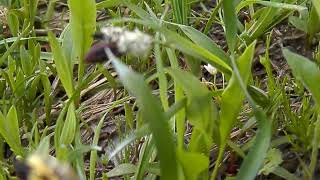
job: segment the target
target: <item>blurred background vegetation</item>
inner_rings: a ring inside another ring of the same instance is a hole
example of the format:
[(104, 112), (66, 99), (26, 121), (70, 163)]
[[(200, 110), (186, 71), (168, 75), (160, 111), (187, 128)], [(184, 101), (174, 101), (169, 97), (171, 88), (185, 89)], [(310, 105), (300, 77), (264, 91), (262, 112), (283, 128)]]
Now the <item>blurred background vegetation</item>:
[[(160, 0), (14, 0), (0, 0), (0, 159), (0, 179), (16, 179), (24, 175), (30, 179), (44, 178), (73, 179), (68, 174), (76, 174), (75, 179), (162, 179), (166, 180), (229, 179), (249, 180), (254, 179), (317, 179), (320, 172), (318, 153), (320, 142), (320, 119), (319, 115), (320, 95), (319, 44), (320, 18), (320, 1), (316, 0)], [(107, 63), (85, 64), (84, 58), (94, 42), (93, 35), (101, 27), (119, 26), (131, 30), (137, 28), (153, 37), (152, 51), (145, 57), (138, 57), (133, 54), (111, 58)], [(63, 164), (71, 166), (73, 172), (58, 171)], [(25, 166), (17, 165), (25, 162)]]

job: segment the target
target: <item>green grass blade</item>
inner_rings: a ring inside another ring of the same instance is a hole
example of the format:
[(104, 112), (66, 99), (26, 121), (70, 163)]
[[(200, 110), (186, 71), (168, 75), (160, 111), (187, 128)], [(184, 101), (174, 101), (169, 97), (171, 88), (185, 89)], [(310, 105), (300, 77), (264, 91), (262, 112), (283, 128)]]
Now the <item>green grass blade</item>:
[(17, 111), (15, 107), (16, 106), (12, 106), (9, 110), (6, 118), (8, 122), (8, 126), (7, 126), (10, 133), (11, 134), (7, 134), (10, 135), (17, 144), (17, 145), (21, 146), (21, 144), (19, 132), (19, 124)]
[(173, 10), (174, 18), (174, 19), (176, 23), (181, 24), (187, 25), (188, 23), (188, 21), (187, 17), (188, 17), (190, 12), (190, 8), (189, 1), (187, 0), (171, 0)]
[(318, 0), (312, 0), (313, 5), (317, 12), (319, 17), (320, 17), (320, 1)]
[[(92, 150), (90, 154), (90, 166), (89, 171), (90, 171), (89, 175), (89, 179), (92, 180), (94, 180), (95, 176), (96, 164), (97, 156), (97, 152), (96, 150)], [(103, 123), (108, 112), (100, 119), (100, 120), (98, 124), (95, 129), (94, 136), (92, 144), (92, 146), (94, 146), (98, 145), (98, 141), (100, 136), (100, 133)]]
[[(232, 128), (234, 125), (237, 117), (242, 105), (242, 103), (245, 97), (243, 92), (241, 92), (241, 89), (237, 80), (234, 74), (229, 82), (227, 87), (223, 93), (222, 95), (221, 106), (221, 111), (220, 115), (221, 115), (220, 129), (221, 135), (221, 139), (220, 139), (222, 144), (225, 144), (228, 137)], [(239, 59), (238, 62), (239, 70), (244, 81), (247, 83), (251, 74), (251, 65), (253, 57), (255, 47), (255, 43), (252, 43), (246, 50)]]
[(209, 18), (203, 31), (203, 32), (206, 36), (209, 32), (210, 31), (215, 19), (218, 12), (221, 7), (224, 0), (220, 0), (212, 12)]
[(96, 4), (96, 8), (99, 9), (109, 8), (118, 6), (123, 3), (122, 0), (106, 0), (101, 2), (100, 2)]
[(180, 25), (181, 30), (195, 43), (200, 46), (206, 49), (218, 57), (223, 61), (229, 65), (230, 65), (230, 59), (226, 54), (214, 41), (204, 34), (192, 27), (188, 26), (182, 26)]
[(271, 120), (266, 118), (266, 116), (264, 112), (260, 110), (257, 111), (259, 112), (255, 112), (256, 119), (258, 120), (259, 124), (259, 130), (256, 136), (255, 142), (254, 143), (244, 161), (241, 165), (239, 172), (236, 178), (236, 180), (253, 180), (257, 174), (260, 168), (263, 163), (267, 153), (270, 144), (272, 128), (272, 122)]
[[(187, 96), (188, 100), (186, 111), (188, 116), (188, 119), (193, 126), (193, 130), (188, 149), (192, 153), (199, 153), (209, 158), (210, 150), (213, 143), (214, 138), (218, 144), (219, 136), (219, 130), (217, 124), (217, 111), (215, 106), (212, 101), (210, 91), (194, 76), (191, 73), (183, 71), (179, 69), (173, 69), (169, 68), (171, 69), (167, 69), (168, 73), (177, 81), (178, 81), (184, 90)], [(180, 149), (180, 159), (185, 159), (181, 156), (187, 156), (184, 158), (190, 158), (188, 153), (183, 153), (183, 149)], [(185, 172), (187, 176), (191, 172)], [(201, 170), (207, 169), (202, 166)], [(184, 161), (180, 163), (186, 165)], [(206, 176), (202, 178), (207, 179)], [(207, 175), (209, 173), (203, 173)], [(184, 167), (187, 168), (188, 166)]]
[(7, 49), (5, 53), (1, 56), (0, 61), (0, 65), (2, 65), (8, 57), (10, 54), (11, 53), (14, 51), (19, 44), (21, 39), (29, 34), (32, 27), (30, 24), (29, 24), (17, 38), (14, 42), (10, 47), (11, 48)]
[(159, 101), (153, 96), (150, 90), (144, 81), (144, 78), (140, 75), (137, 74), (120, 62), (114, 57), (112, 61), (114, 66), (120, 77), (120, 79), (126, 88), (136, 97), (141, 109), (143, 117), (148, 123), (153, 135), (157, 149), (160, 162), (161, 174), (161, 179), (177, 179), (177, 169), (175, 149), (172, 136), (169, 129), (168, 122), (165, 117), (165, 115), (161, 108)]
[(224, 0), (223, 3), (224, 21), (225, 26), (226, 38), (230, 53), (231, 51), (232, 53), (235, 49), (237, 37), (237, 17), (235, 11), (235, 4), (234, 0)]
[[(220, 109), (221, 109), (220, 116), (220, 143), (218, 159), (217, 158), (216, 164), (211, 180), (213, 180), (216, 176), (220, 162), (221, 162), (224, 150), (231, 131), (236, 122), (239, 113), (242, 106), (243, 100), (245, 99), (245, 95), (240, 86), (235, 73), (234, 73), (231, 78), (225, 91), (223, 92), (222, 97)], [(245, 84), (247, 83), (251, 74), (251, 65), (254, 53), (255, 43), (252, 43), (239, 58), (237, 64), (238, 62), (238, 67), (242, 78)]]
[(48, 36), (50, 44), (52, 49), (53, 57), (56, 67), (57, 72), (63, 86), (69, 98), (72, 96), (74, 90), (73, 85), (73, 78), (72, 74), (73, 70), (71, 61), (66, 59), (62, 49), (59, 44), (56, 38), (53, 33), (49, 32)]
[(76, 130), (77, 122), (75, 112), (75, 107), (74, 103), (71, 103), (68, 108), (67, 115), (66, 114), (66, 119), (63, 126), (62, 133), (61, 131), (60, 143), (66, 145), (71, 144), (74, 139)]
[(197, 180), (200, 173), (201, 173), (207, 169), (209, 165), (209, 161), (208, 157), (202, 154), (198, 153), (187, 152), (183, 150), (179, 150), (177, 153), (178, 158), (182, 165), (184, 170), (184, 174), (187, 180)]
[[(118, 103), (123, 101), (115, 101), (112, 106), (108, 109), (100, 120), (98, 124), (95, 129), (94, 134), (93, 141), (91, 146), (94, 147), (98, 145), (98, 142), (100, 137), (101, 129), (103, 125), (103, 123), (106, 118), (106, 117), (110, 111), (111, 110), (118, 105), (120, 104)], [(89, 176), (90, 180), (93, 180), (95, 177), (96, 164), (98, 155), (97, 154), (97, 150), (92, 150), (90, 154), (90, 161)]]
[[(159, 84), (160, 97), (162, 105), (165, 111), (167, 110), (169, 106), (167, 92), (167, 79), (164, 70), (164, 65), (161, 52), (160, 46), (157, 42), (154, 46), (154, 53), (156, 61), (156, 66), (158, 74)], [(160, 35), (158, 32), (156, 35), (156, 40), (160, 41)]]
[(140, 153), (139, 161), (137, 167), (134, 177), (137, 180), (143, 179), (144, 176), (150, 160), (155, 159), (153, 158), (152, 157), (153, 153), (156, 152), (154, 140), (153, 140), (152, 136), (149, 136), (144, 143), (141, 148)]
[[(185, 112), (185, 108), (183, 108), (183, 109), (176, 113), (174, 118), (175, 118), (176, 127), (177, 131), (177, 143), (178, 149), (183, 149), (184, 145), (185, 124), (185, 118), (186, 114)], [(174, 82), (175, 102), (177, 103), (185, 97), (182, 86), (181, 85), (179, 81), (180, 80), (175, 79)], [(170, 61), (171, 67), (175, 69), (178, 69), (179, 67), (178, 59), (174, 51), (175, 50), (169, 49), (171, 48), (166, 48), (167, 54)]]
[(72, 58), (76, 58), (79, 62), (78, 75), (78, 79), (81, 83), (84, 73), (84, 67), (85, 65), (83, 59), (85, 54), (90, 47), (93, 41), (93, 35), (96, 29), (96, 5), (95, 0), (81, 0), (81, 2), (77, 0), (69, 0), (68, 3), (71, 15), (70, 20), (70, 25), (73, 42), (73, 53)]
[(298, 11), (302, 11), (307, 9), (306, 7), (298, 5), (291, 4), (285, 3), (276, 2), (255, 0), (246, 0), (248, 1), (243, 1), (237, 5), (236, 10), (236, 12), (238, 12), (243, 8), (249, 5), (257, 3), (263, 5), (267, 7), (271, 7), (285, 9)]
[(9, 111), (6, 117), (3, 115), (1, 111), (0, 112), (0, 133), (13, 151), (16, 155), (20, 155), (23, 156), (24, 154), (21, 144), (21, 142), (19, 132), (19, 125), (17, 113), (16, 109), (13, 105), (9, 110)]
[(310, 156), (311, 161), (309, 167), (309, 169), (310, 175), (314, 175), (314, 174), (318, 160), (318, 155), (319, 149), (318, 151), (319, 146), (320, 134), (320, 117), (318, 114), (317, 121), (315, 123), (313, 139), (312, 140), (312, 149), (311, 158)]

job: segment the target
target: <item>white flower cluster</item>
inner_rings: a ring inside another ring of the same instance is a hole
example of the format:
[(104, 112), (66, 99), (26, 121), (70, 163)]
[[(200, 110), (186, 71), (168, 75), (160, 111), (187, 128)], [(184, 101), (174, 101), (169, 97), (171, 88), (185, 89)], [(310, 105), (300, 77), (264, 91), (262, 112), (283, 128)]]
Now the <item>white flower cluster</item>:
[(210, 64), (206, 64), (208, 65), (204, 65), (204, 68), (212, 75), (216, 75), (218, 72), (216, 68)]
[(119, 53), (124, 54), (128, 53), (133, 55), (140, 56), (144, 56), (148, 53), (151, 48), (152, 42), (152, 37), (136, 29), (133, 31), (129, 31), (124, 28), (120, 27), (105, 27), (101, 28), (101, 33), (102, 33), (104, 37), (104, 41), (108, 43), (114, 44), (116, 45), (119, 52)]

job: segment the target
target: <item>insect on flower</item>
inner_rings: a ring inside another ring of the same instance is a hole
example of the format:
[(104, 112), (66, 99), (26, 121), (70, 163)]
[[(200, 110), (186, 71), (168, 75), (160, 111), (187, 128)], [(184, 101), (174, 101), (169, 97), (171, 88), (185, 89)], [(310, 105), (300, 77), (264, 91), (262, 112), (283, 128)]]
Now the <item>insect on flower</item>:
[(101, 28), (100, 32), (97, 33), (93, 36), (99, 41), (93, 45), (89, 50), (85, 58), (86, 63), (91, 63), (100, 62), (108, 60), (107, 54), (104, 52), (107, 47), (115, 56), (119, 57), (126, 54), (129, 54), (137, 56), (146, 56), (149, 52), (151, 47), (152, 41), (152, 37), (136, 29), (133, 31), (129, 31), (121, 27), (105, 27)]

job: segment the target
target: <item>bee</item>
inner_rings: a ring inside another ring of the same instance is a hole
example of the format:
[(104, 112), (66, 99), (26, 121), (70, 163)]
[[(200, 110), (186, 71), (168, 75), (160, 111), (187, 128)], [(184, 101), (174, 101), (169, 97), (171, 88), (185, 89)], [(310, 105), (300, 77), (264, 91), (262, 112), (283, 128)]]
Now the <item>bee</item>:
[(88, 63), (102, 62), (107, 60), (109, 59), (107, 56), (106, 51), (105, 53), (105, 48), (109, 48), (114, 55), (118, 57), (119, 57), (123, 54), (120, 52), (119, 52), (117, 47), (116, 44), (112, 43), (107, 43), (102, 41), (96, 43), (91, 47), (89, 51), (86, 55), (85, 58), (85, 62)]
[(16, 175), (22, 180), (79, 180), (79, 179), (73, 170), (68, 164), (59, 162), (57, 159), (51, 156), (45, 156), (37, 154), (32, 154), (32, 155), (28, 157), (25, 161), (16, 161), (15, 163)]
[(117, 57), (127, 54), (131, 54), (137, 56), (146, 56), (150, 49), (152, 42), (152, 38), (148, 35), (136, 29), (133, 31), (129, 31), (124, 28), (120, 27), (104, 27), (94, 35), (94, 39), (98, 41), (89, 49), (89, 50), (85, 57), (85, 62), (90, 63), (101, 62), (105, 61), (109, 59), (105, 51), (106, 47)]

